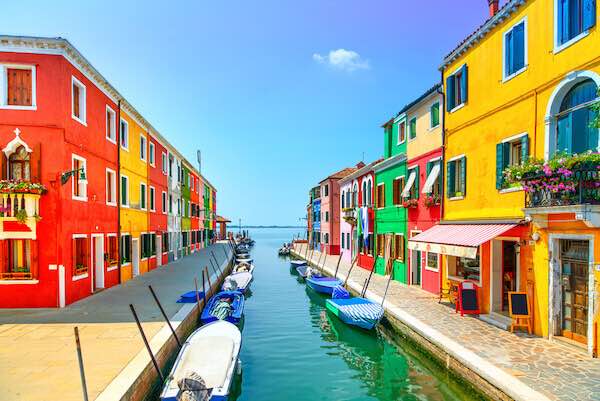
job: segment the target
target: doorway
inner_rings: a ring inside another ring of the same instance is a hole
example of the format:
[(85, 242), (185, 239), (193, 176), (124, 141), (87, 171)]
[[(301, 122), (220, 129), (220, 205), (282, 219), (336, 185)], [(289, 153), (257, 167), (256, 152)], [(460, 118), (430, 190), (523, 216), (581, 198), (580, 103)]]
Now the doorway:
[(508, 315), (508, 292), (518, 291), (517, 284), (517, 277), (518, 273), (517, 268), (517, 251), (518, 243), (513, 241), (502, 241), (502, 299), (501, 310), (503, 313)]
[(134, 238), (133, 240), (132, 238), (132, 276), (134, 277), (139, 275), (140, 273), (139, 267), (140, 259), (140, 255), (139, 240), (138, 238)]
[(559, 288), (560, 304), (560, 321), (561, 335), (565, 337), (583, 344), (587, 344), (588, 330), (589, 281), (589, 241), (562, 239), (559, 240), (560, 258), (559, 264), (560, 272)]
[(421, 251), (413, 250), (411, 252), (411, 285), (421, 285), (421, 262), (422, 260), (421, 255)]
[(496, 238), (490, 242), (491, 252), (490, 296), (490, 311), (509, 316), (508, 297), (508, 293), (512, 291), (518, 291), (519, 287), (519, 266), (520, 250), (518, 238)]
[(105, 287), (104, 280), (105, 280), (104, 273), (104, 239), (103, 235), (92, 235), (93, 251), (93, 265), (94, 279), (92, 280), (93, 284), (93, 291), (96, 291)]

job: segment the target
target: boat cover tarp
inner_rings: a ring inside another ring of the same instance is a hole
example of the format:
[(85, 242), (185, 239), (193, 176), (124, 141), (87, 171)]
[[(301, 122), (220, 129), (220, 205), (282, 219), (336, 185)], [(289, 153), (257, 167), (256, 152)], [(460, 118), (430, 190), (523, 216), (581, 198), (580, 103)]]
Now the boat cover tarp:
[(364, 298), (351, 298), (349, 299), (330, 299), (326, 302), (331, 302), (338, 310), (337, 314), (343, 322), (369, 329), (373, 328), (382, 317), (384, 312), (382, 306)]
[(205, 294), (201, 291), (190, 291), (180, 295), (180, 299), (175, 302), (180, 303), (196, 303), (197, 299), (196, 294), (198, 294), (199, 299), (203, 299), (204, 295)]
[(350, 298), (350, 294), (349, 293), (343, 286), (339, 285), (333, 289), (332, 296), (333, 299), (346, 299)]
[(187, 372), (185, 376), (178, 381), (179, 392), (176, 397), (176, 401), (208, 401), (210, 398), (210, 390), (206, 386), (205, 382), (201, 376), (192, 370)]

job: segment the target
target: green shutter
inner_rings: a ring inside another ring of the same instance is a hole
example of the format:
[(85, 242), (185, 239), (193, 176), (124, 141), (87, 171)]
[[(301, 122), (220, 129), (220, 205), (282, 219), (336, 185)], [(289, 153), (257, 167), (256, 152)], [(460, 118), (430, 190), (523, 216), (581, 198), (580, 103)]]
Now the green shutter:
[(447, 78), (446, 83), (446, 108), (448, 112), (452, 110), (455, 106), (454, 102), (455, 86), (454, 88), (455, 83), (454, 76), (452, 75)]
[(496, 189), (502, 189), (503, 183), (504, 158), (504, 150), (503, 143), (496, 144)]
[(529, 142), (528, 135), (526, 135), (521, 138), (521, 147), (522, 145), (521, 152), (522, 162), (524, 163), (528, 161), (529, 155)]
[(431, 126), (432, 128), (438, 126), (439, 124), (439, 103), (436, 103), (431, 106)]
[(466, 187), (467, 189), (466, 176), (467, 169), (466, 162), (466, 158), (464, 155), (462, 158), (461, 183), (461, 188), (462, 196), (465, 197), (466, 195)]
[(414, 186), (415, 184), (416, 194), (415, 199), (417, 199), (419, 198), (420, 188), (420, 184), (419, 186), (420, 180), (420, 175), (419, 166), (416, 166), (414, 170), (416, 176)]
[(455, 176), (455, 169), (456, 165), (455, 161), (449, 161), (451, 162), (447, 162), (447, 197), (450, 198), (454, 196), (455, 192), (454, 184)]
[(460, 81), (461, 89), (461, 94), (462, 96), (461, 103), (466, 103), (468, 99), (468, 68), (466, 64), (462, 67), (461, 83)]

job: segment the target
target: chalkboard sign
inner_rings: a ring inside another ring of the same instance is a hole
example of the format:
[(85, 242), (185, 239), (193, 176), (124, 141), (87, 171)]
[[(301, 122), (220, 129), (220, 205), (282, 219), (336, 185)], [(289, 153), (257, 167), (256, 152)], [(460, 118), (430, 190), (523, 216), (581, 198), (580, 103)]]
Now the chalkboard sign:
[(528, 333), (531, 334), (533, 330), (531, 321), (529, 300), (526, 292), (508, 292), (509, 310), (510, 315), (513, 320), (509, 330), (513, 333), (515, 328), (527, 328)]
[(511, 316), (529, 316), (529, 311), (528, 298), (527, 293), (523, 292), (509, 292), (509, 311)]
[(458, 297), (457, 308), (460, 312), (461, 316), (465, 314), (479, 314), (480, 312), (478, 302), (478, 286), (472, 282), (468, 281), (459, 283), (458, 293)]

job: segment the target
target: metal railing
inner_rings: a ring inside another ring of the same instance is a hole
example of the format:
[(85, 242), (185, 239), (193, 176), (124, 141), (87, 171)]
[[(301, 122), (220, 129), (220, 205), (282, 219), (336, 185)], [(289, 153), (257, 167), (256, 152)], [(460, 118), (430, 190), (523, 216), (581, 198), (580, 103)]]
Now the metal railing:
[(600, 204), (600, 170), (590, 168), (586, 169), (573, 170), (573, 176), (567, 177), (561, 175), (547, 176), (542, 174), (526, 177), (525, 185), (535, 184), (535, 189), (526, 192), (525, 208), (550, 207), (591, 204)]

